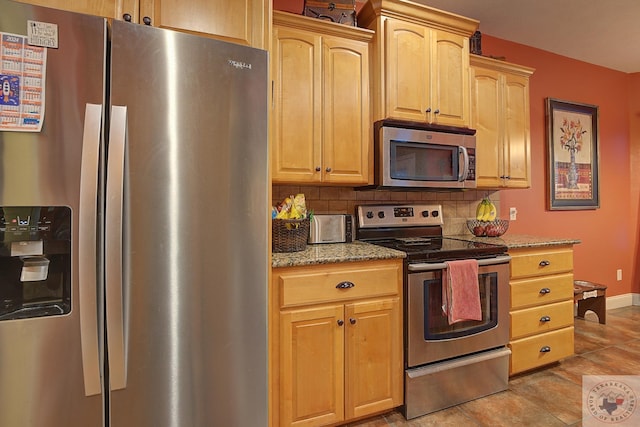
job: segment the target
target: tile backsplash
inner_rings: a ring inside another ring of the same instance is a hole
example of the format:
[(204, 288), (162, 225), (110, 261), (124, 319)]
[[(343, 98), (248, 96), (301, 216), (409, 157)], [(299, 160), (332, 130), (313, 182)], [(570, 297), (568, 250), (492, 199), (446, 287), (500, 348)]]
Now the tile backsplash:
[(288, 196), (303, 193), (305, 197), (308, 209), (319, 214), (335, 213), (342, 214), (354, 214), (357, 205), (366, 204), (394, 204), (411, 203), (438, 204), (442, 205), (444, 226), (443, 231), (444, 235), (452, 235), (471, 234), (466, 227), (466, 220), (474, 218), (477, 204), (484, 197), (488, 195), (494, 203), (498, 209), (498, 217), (502, 217), (499, 208), (499, 191), (476, 190), (454, 191), (405, 191), (369, 190), (355, 190), (349, 187), (306, 186), (284, 185), (272, 185), (272, 192), (273, 206)]

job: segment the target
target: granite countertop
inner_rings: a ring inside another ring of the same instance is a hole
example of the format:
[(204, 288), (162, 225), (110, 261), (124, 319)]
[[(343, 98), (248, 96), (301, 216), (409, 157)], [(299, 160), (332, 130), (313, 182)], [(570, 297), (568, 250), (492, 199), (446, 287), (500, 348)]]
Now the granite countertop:
[(509, 249), (535, 247), (545, 247), (563, 245), (572, 245), (582, 243), (579, 239), (571, 238), (546, 237), (527, 235), (511, 234), (507, 233), (505, 235), (498, 237), (476, 237), (470, 234), (449, 236), (444, 236), (447, 237), (456, 238), (473, 241), (489, 243), (505, 244)]
[(351, 243), (319, 244), (309, 244), (303, 252), (272, 253), (272, 268), (321, 264), (360, 261), (367, 261), (385, 259), (405, 258), (406, 254), (403, 252), (359, 241)]
[[(359, 241), (351, 243), (319, 244), (309, 244), (303, 252), (272, 253), (272, 268), (334, 263), (402, 258), (407, 257), (404, 252)], [(469, 234), (445, 236), (464, 240), (507, 245), (509, 249), (533, 247), (544, 247), (579, 244), (580, 240), (572, 238), (559, 238), (512, 234), (506, 234), (500, 237), (476, 237)]]

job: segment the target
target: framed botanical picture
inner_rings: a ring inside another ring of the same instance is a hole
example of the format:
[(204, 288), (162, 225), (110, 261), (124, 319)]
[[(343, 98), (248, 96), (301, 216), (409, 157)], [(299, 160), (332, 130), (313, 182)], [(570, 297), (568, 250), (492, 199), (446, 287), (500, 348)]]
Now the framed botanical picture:
[(599, 208), (599, 106), (570, 102), (547, 97), (546, 102), (546, 115), (548, 151), (548, 209), (553, 210), (570, 210), (595, 209)]

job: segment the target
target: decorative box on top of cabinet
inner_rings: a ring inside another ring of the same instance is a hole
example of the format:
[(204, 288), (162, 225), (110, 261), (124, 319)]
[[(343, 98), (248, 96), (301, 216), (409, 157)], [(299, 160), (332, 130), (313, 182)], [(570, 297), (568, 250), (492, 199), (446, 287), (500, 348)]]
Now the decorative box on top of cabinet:
[(268, 49), (269, 18), (271, 5), (271, 0), (253, 0), (239, 1), (217, 0), (155, 0), (104, 0), (98, 1), (76, 0), (16, 0), (26, 3), (127, 21), (217, 38), (231, 42), (263, 49)]
[(273, 81), (273, 95), (271, 120), (272, 182), (279, 183), (344, 184), (350, 185), (367, 184), (372, 180), (372, 127), (370, 111), (369, 78), (369, 45), (374, 33), (369, 30), (283, 12), (273, 11), (273, 35), (271, 55), (271, 73)]
[(511, 297), (510, 322), (510, 343), (511, 353), (510, 375), (525, 371), (558, 361), (574, 354), (573, 281), (573, 249), (571, 245), (563, 245), (541, 248), (532, 248), (510, 249), (508, 253), (512, 256), (511, 265), (510, 291)]
[(403, 0), (381, 0), (366, 3), (358, 15), (358, 24), (374, 30), (378, 36), (374, 42), (373, 65), (373, 108), (374, 120), (389, 118), (463, 127), (469, 127), (470, 118), (469, 63), (469, 37), (478, 29), (478, 21)]
[(400, 406), (403, 401), (402, 316), (401, 302), (402, 274), (402, 259), (384, 260), (279, 268), (273, 268), (270, 298), (270, 318), (271, 426), (314, 426), (335, 425)]
[(471, 127), (476, 129), (476, 179), (478, 188), (530, 188), (531, 163), (530, 154), (530, 114), (529, 79), (535, 70), (530, 68), (476, 55), (471, 55)]

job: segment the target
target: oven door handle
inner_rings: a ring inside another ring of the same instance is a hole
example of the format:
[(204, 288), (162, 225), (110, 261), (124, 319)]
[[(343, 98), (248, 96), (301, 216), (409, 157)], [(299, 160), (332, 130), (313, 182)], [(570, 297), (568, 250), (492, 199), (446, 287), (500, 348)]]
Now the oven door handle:
[[(421, 263), (409, 264), (407, 267), (408, 271), (413, 272), (420, 272), (438, 270), (443, 270), (447, 268), (447, 264), (444, 262), (439, 263)], [(488, 266), (507, 263), (511, 260), (511, 256), (507, 255), (506, 255), (485, 259), (478, 259), (478, 266)]]

